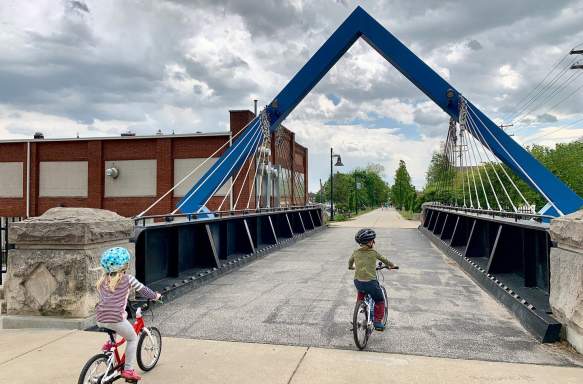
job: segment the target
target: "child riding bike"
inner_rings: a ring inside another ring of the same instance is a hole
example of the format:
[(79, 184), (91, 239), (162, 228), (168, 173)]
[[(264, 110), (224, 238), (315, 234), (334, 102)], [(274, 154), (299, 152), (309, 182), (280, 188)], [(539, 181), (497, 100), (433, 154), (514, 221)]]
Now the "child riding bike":
[(390, 268), (398, 269), (398, 266), (388, 260), (373, 249), (375, 242), (376, 234), (374, 230), (369, 228), (365, 228), (358, 231), (355, 236), (355, 240), (361, 247), (354, 251), (348, 262), (350, 271), (355, 269), (354, 284), (358, 292), (358, 300), (363, 300), (365, 295), (369, 294), (375, 302), (374, 311), (374, 319), (373, 324), (375, 329), (383, 332), (385, 327), (382, 320), (385, 308), (385, 304), (382, 291), (376, 276), (376, 261), (380, 261)]
[(132, 275), (126, 274), (131, 256), (130, 252), (126, 249), (121, 247), (115, 247), (107, 250), (102, 254), (100, 261), (103, 273), (96, 286), (99, 297), (99, 301), (96, 307), (96, 320), (99, 327), (110, 329), (126, 339), (125, 364), (121, 375), (124, 379), (135, 382), (142, 379), (132, 367), (136, 356), (138, 337), (132, 325), (127, 319), (126, 307), (129, 294), (133, 287), (140, 295), (153, 300), (160, 300), (160, 293), (154, 292), (145, 286)]

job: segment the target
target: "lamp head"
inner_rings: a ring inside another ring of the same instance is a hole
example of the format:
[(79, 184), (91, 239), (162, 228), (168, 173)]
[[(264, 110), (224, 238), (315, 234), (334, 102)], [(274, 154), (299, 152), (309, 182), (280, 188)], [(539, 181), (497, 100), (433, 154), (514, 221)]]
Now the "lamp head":
[(344, 166), (344, 164), (342, 163), (340, 155), (337, 156), (337, 162), (336, 160), (335, 166)]

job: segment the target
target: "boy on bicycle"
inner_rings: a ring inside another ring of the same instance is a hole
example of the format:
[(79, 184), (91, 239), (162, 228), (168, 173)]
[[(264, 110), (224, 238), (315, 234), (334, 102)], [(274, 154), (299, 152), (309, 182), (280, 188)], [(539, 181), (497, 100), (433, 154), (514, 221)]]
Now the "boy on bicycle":
[(376, 330), (380, 331), (384, 331), (383, 317), (385, 308), (385, 304), (382, 291), (376, 276), (376, 264), (378, 259), (388, 267), (396, 269), (399, 267), (388, 260), (373, 249), (375, 242), (376, 234), (374, 230), (369, 228), (365, 228), (358, 231), (355, 237), (356, 242), (360, 245), (359, 249), (355, 250), (349, 259), (349, 270), (355, 269), (354, 284), (358, 292), (358, 300), (363, 300), (366, 293), (369, 294), (375, 302), (373, 323)]

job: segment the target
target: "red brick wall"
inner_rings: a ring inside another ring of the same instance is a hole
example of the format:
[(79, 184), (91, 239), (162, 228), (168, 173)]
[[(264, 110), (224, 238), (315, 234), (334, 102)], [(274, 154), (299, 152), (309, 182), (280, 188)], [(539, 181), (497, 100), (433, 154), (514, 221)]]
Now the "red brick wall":
[(229, 111), (230, 115), (230, 127), (232, 135), (234, 136), (248, 124), (255, 116), (253, 112), (246, 110), (233, 110)]
[(25, 177), (26, 173), (26, 143), (8, 143), (0, 145), (0, 162), (23, 162), (23, 178), (22, 182), (23, 198), (0, 198), (0, 216), (7, 217), (22, 217), (26, 215), (26, 206), (25, 202), (26, 194), (26, 181)]
[(87, 145), (88, 161), (88, 179), (89, 177), (88, 191), (87, 206), (93, 208), (103, 208), (104, 184), (104, 173), (105, 171), (103, 153), (103, 141), (97, 140), (89, 141)]
[[(209, 156), (229, 140), (228, 136), (210, 136), (184, 137), (163, 136), (159, 138), (142, 138), (96, 139), (56, 141), (35, 141), (30, 143), (31, 155), (30, 215), (36, 216), (55, 206), (103, 208), (117, 212), (124, 216), (136, 216), (173, 186), (174, 178), (174, 159), (185, 158), (204, 158)], [(138, 197), (104, 198), (104, 162), (114, 160), (144, 160), (157, 159), (157, 197)], [(88, 161), (88, 198), (54, 197), (38, 197), (39, 185), (39, 165), (40, 161)], [(23, 198), (0, 198), (0, 217), (26, 216), (26, 153), (27, 143), (0, 143), (0, 162), (23, 162)], [(276, 156), (275, 145), (275, 137), (272, 137), (272, 161), (276, 164), (284, 164), (289, 169), (295, 152), (294, 170), (307, 170), (307, 150), (294, 142), (292, 133), (286, 130), (287, 135), (286, 144), (296, 149), (287, 151), (286, 160)], [(239, 189), (243, 188), (237, 209), (245, 208), (249, 199), (251, 208), (255, 208), (255, 193), (253, 185), (256, 163), (252, 160), (251, 169), (245, 181), (243, 179), (250, 162), (245, 164), (239, 178), (235, 183), (233, 201), (237, 197)], [(246, 126), (255, 116), (252, 111), (230, 111), (231, 132), (234, 135)], [(165, 214), (172, 211), (180, 199), (170, 194), (147, 214)], [(224, 196), (216, 196), (209, 201), (208, 207), (213, 210), (218, 208)], [(229, 196), (222, 209), (228, 209)], [(227, 145), (215, 155), (221, 156)]]
[[(235, 181), (233, 191), (233, 204), (237, 203), (237, 199), (240, 191), (240, 196), (237, 205), (233, 208), (238, 210), (247, 208), (247, 204), (249, 201), (249, 208), (255, 208), (255, 193), (251, 196), (253, 184), (253, 176), (255, 172), (256, 164), (255, 160), (249, 160), (244, 163), (243, 168), (239, 176)], [(251, 111), (230, 111), (230, 126), (232, 135), (234, 136), (246, 126), (255, 116)], [(250, 166), (249, 173), (245, 179), (245, 175)]]

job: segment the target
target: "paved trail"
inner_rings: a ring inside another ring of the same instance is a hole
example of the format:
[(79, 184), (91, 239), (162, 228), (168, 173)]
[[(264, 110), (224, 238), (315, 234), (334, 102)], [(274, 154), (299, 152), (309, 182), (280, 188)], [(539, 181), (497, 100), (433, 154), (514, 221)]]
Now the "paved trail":
[(388, 208), (382, 210), (378, 209), (359, 216), (355, 219), (331, 224), (330, 226), (334, 228), (358, 228), (369, 227), (378, 229), (387, 228), (396, 229), (400, 228), (407, 229), (418, 228), (419, 222), (417, 221), (404, 219), (394, 208)]
[(164, 306), (157, 314), (156, 321), (164, 334), (177, 337), (347, 349), (354, 349), (350, 325), (355, 297), (351, 271), (347, 271), (347, 259), (355, 246), (353, 237), (357, 227), (372, 226), (378, 229), (377, 247), (380, 252), (401, 266), (400, 271), (385, 272), (385, 284), (389, 293), (389, 329), (383, 333), (374, 333), (367, 349), (374, 351), (445, 357), (449, 358), (563, 365), (580, 365), (582, 360), (557, 345), (542, 345), (526, 332), (512, 315), (481, 289), (451, 261), (439, 251), (415, 228), (417, 224), (404, 220), (393, 210), (377, 210), (352, 221), (338, 224), (218, 279)]
[[(202, 383), (351, 384), (363, 382), (378, 383), (461, 383), (466, 384), (513, 383), (518, 384), (583, 383), (583, 368), (573, 367), (580, 359), (556, 346), (541, 345), (522, 329), (509, 313), (490, 298), (414, 229), (393, 228), (410, 225), (390, 211), (377, 211), (299, 242), (217, 280), (157, 310), (155, 319), (164, 334), (162, 358), (155, 370), (143, 374), (143, 383)], [(42, 330), (0, 330), (0, 383), (75, 383), (85, 361), (98, 351), (106, 335), (93, 332)], [(352, 239), (356, 226), (373, 225), (379, 229), (379, 249), (401, 265), (402, 270), (387, 275), (386, 283), (391, 298), (390, 327), (384, 334), (375, 333), (370, 343), (370, 350), (394, 353), (377, 353), (354, 351), (349, 329), (354, 297), (350, 271), (346, 271), (346, 260), (354, 245)], [(547, 365), (507, 363), (508, 361), (551, 364)], [(441, 356), (450, 358), (418, 356), (414, 355)]]

